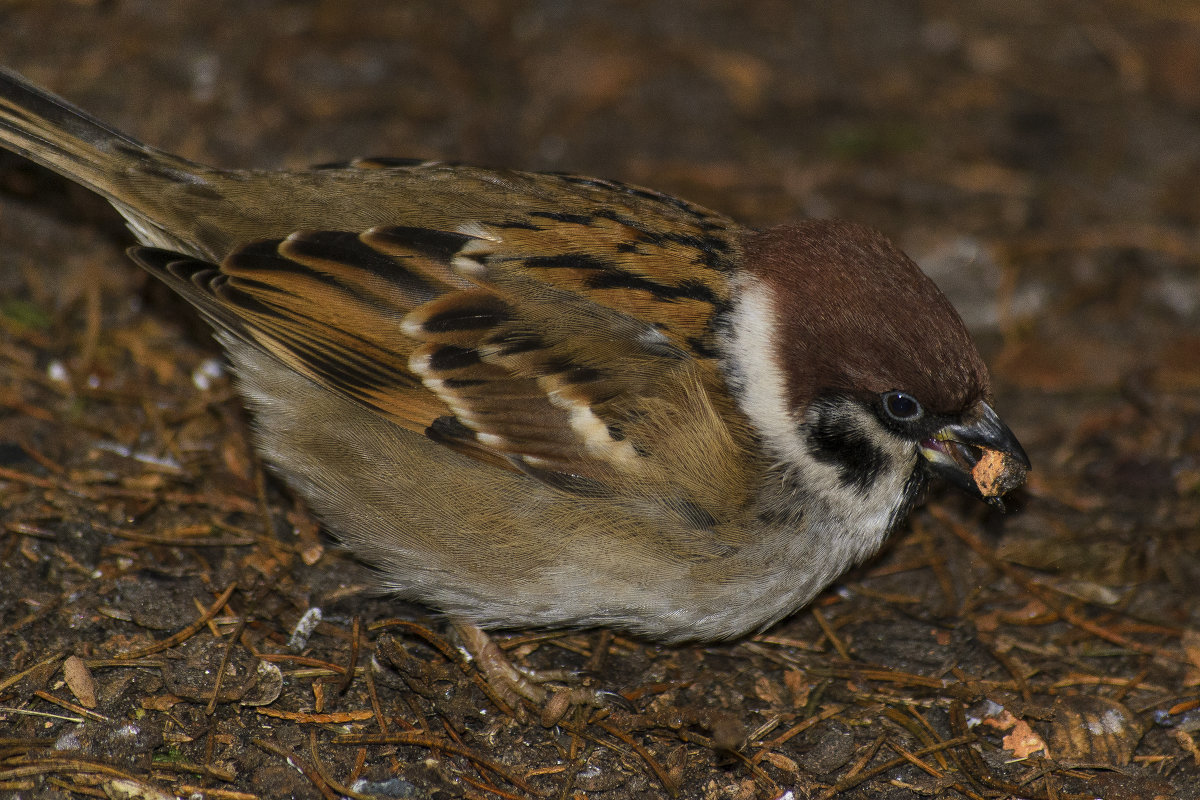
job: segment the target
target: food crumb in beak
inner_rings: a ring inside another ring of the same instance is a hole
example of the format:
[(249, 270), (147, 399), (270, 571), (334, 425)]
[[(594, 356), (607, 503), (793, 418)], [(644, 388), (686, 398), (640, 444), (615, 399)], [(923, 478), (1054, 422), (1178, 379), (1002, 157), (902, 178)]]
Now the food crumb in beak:
[(983, 449), (981, 457), (971, 470), (972, 478), (984, 498), (998, 497), (1019, 486), (1024, 480), (1026, 471), (1019, 460), (999, 450)]

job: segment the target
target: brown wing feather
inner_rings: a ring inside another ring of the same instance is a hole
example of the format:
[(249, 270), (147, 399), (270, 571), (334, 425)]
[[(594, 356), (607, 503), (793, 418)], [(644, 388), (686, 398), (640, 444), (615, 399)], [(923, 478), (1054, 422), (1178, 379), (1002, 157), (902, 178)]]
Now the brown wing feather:
[[(737, 247), (724, 219), (663, 196), (593, 179), (505, 173), (502, 177), (549, 194), (548, 181), (595, 202), (570, 215), (527, 208), (499, 219), (461, 224), (453, 231), (411, 226), (378, 226), (362, 232), (306, 231), (238, 247), (219, 266), (150, 248), (135, 249), (134, 258), (177, 288), (217, 326), (272, 354), (311, 379), (370, 408), (396, 423), (476, 458), (517, 468), (575, 491), (607, 484), (620, 491), (653, 494), (670, 485), (686, 507), (694, 497), (734, 500), (741, 488), (721, 486), (721, 459), (741, 457), (746, 432), (727, 425), (737, 418), (714, 363), (713, 321), (729, 296), (725, 275)], [(665, 209), (659, 230), (630, 211), (648, 205)]]

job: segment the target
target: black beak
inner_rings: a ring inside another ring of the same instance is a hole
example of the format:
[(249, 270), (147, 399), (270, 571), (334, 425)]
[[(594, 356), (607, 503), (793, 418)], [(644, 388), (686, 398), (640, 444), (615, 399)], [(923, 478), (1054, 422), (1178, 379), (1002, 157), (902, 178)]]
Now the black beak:
[(1031, 467), (1028, 457), (1013, 433), (999, 418), (986, 402), (981, 401), (965, 415), (962, 421), (946, 425), (932, 437), (921, 442), (921, 453), (929, 462), (933, 472), (957, 487), (1003, 510), (1002, 496), (1021, 485)]

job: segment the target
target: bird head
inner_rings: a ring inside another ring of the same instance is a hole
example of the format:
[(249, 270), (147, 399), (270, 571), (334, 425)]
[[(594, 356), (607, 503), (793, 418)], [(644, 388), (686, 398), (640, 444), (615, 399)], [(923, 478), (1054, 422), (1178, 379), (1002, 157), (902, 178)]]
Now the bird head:
[(891, 507), (889, 527), (931, 473), (991, 503), (1023, 482), (1031, 463), (1014, 435), (993, 410), (988, 372), (958, 313), (933, 282), (889, 240), (870, 228), (842, 221), (816, 220), (754, 232), (744, 240), (744, 266), (729, 316), (724, 362), (735, 396), (772, 458), (799, 469), (806, 484), (841, 493), (851, 504), (855, 495), (886, 505), (892, 495), (903, 495)]

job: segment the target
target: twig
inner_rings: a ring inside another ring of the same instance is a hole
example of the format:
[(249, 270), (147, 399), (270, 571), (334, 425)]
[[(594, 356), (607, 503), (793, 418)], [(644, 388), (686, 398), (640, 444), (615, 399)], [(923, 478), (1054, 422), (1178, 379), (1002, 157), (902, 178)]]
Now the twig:
[(338, 795), (350, 797), (356, 800), (372, 800), (373, 796), (354, 791), (334, 778), (328, 772), (318, 755), (316, 731), (310, 729), (309, 734), (310, 753), (316, 770), (320, 776)]
[(824, 634), (829, 640), (831, 644), (842, 658), (847, 661), (853, 660), (846, 646), (836, 634), (831, 626), (819, 609), (815, 606), (811, 606), (811, 613), (817, 622)]
[(118, 654), (116, 658), (127, 659), (138, 659), (170, 648), (188, 639), (205, 626), (209, 620), (216, 616), (228, 601), (237, 587), (236, 581), (229, 585), (203, 615), (186, 628), (171, 636), (166, 639), (156, 642), (139, 649)]
[(783, 733), (763, 745), (751, 758), (752, 763), (758, 763), (771, 751), (779, 747), (800, 733), (836, 715), (845, 709), (844, 705), (838, 704), (825, 709), (821, 714), (809, 717), (788, 729)]
[(493, 772), (505, 780), (524, 791), (543, 797), (545, 793), (538, 790), (520, 777), (512, 773), (502, 765), (475, 752), (465, 746), (439, 739), (423, 732), (399, 732), (385, 735), (373, 734), (355, 734), (338, 736), (333, 740), (333, 744), (348, 745), (400, 745), (415, 746), (459, 755)]
[(598, 726), (631, 748), (646, 762), (665, 789), (673, 797), (678, 796), (679, 786), (666, 770), (648, 750), (626, 733), (605, 722), (598, 722)]
[(210, 699), (206, 707), (205, 715), (212, 715), (216, 708), (222, 683), (234, 648), (238, 642), (247, 624), (247, 619), (244, 615), (239, 621), (238, 625), (230, 638), (226, 643), (222, 659), (216, 677)]
[(336, 794), (318, 771), (306, 765), (284, 748), (273, 743), (260, 738), (251, 738), (251, 743), (263, 750), (276, 755), (284, 759), (308, 778), (318, 790), (326, 800), (337, 800)]
[(361, 615), (355, 615), (352, 622), (351, 641), (351, 648), (346, 671), (338, 686), (337, 691), (339, 695), (344, 694), (349, 688), (353, 681), (359, 656), (361, 633)]

